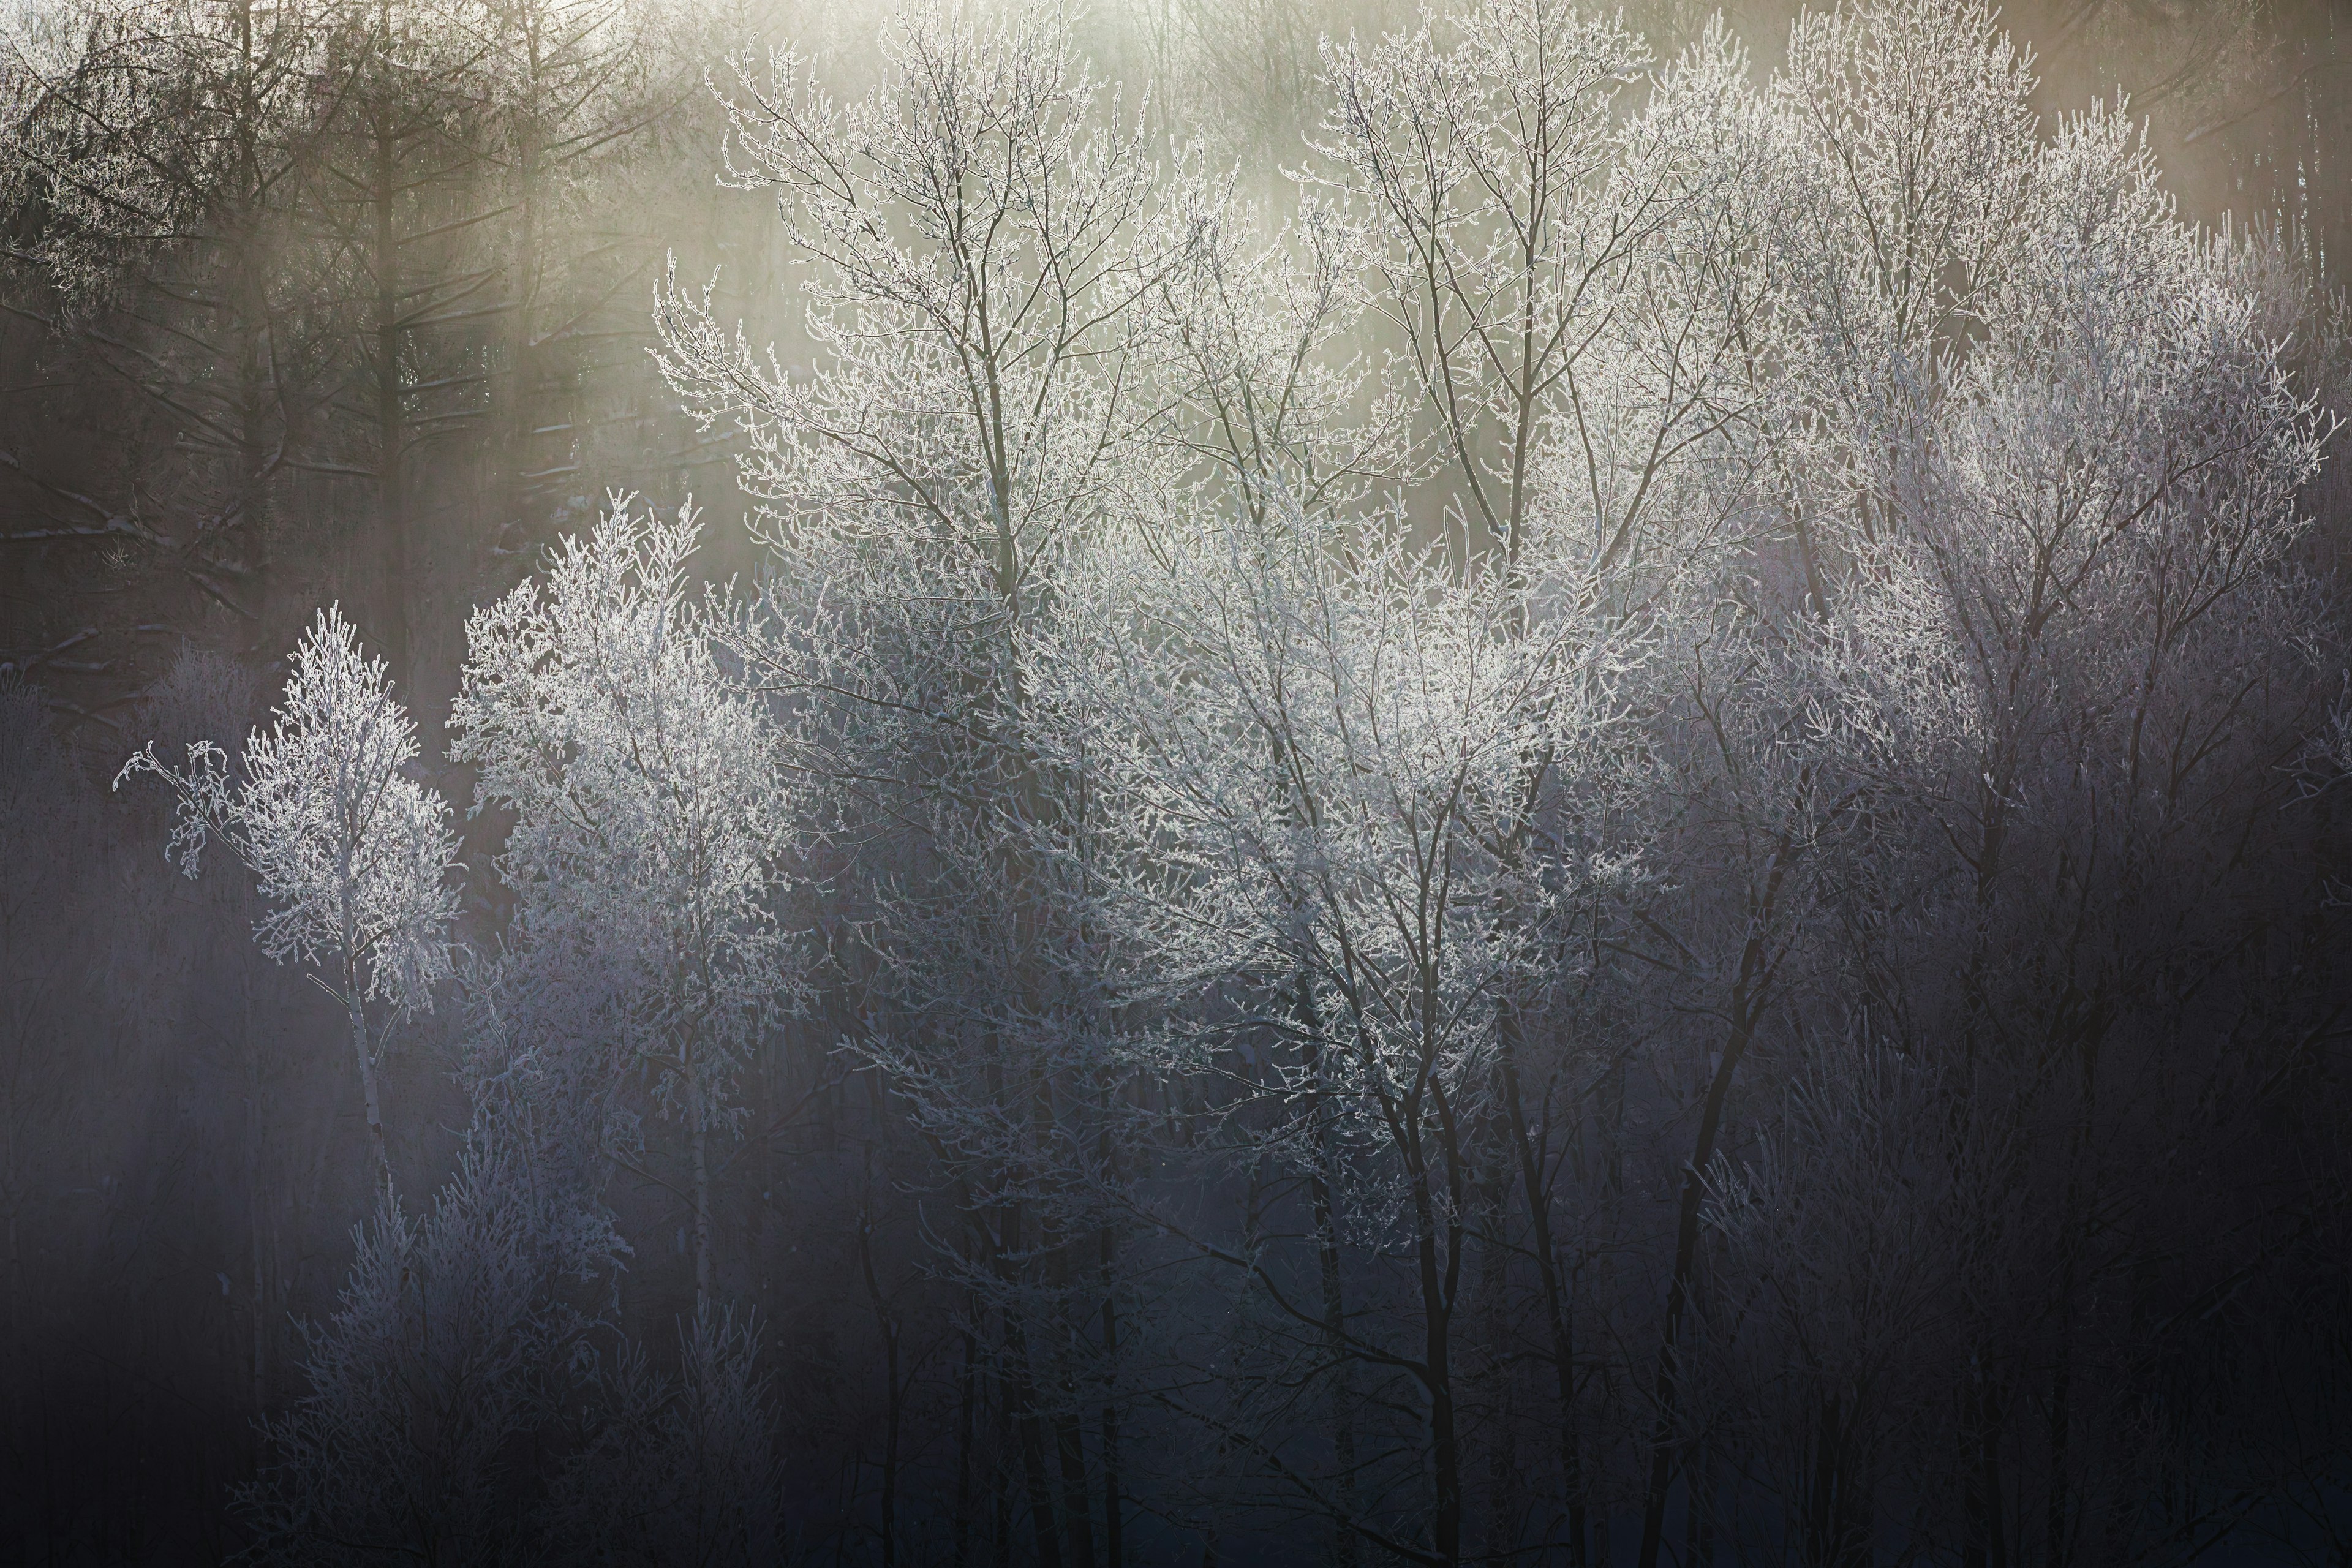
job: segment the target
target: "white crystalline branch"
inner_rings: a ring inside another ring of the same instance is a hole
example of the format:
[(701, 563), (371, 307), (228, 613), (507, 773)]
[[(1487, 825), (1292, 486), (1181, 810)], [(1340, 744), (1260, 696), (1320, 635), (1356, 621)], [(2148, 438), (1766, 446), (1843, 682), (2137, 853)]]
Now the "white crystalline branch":
[(388, 689), (384, 662), (363, 655), (352, 625), (330, 606), (297, 646), (285, 694), (267, 730), (255, 730), (236, 760), (208, 740), (191, 743), (184, 772), (163, 763), (150, 746), (130, 757), (114, 782), (152, 773), (178, 792), (181, 808), (166, 854), (194, 878), (209, 842), (222, 839), (254, 875), (268, 910), (254, 929), (257, 944), (274, 962), (304, 963), (347, 1011), (381, 1172), (386, 1166), (375, 1068), (383, 1040), (372, 1036), (365, 1011), (370, 1001), (386, 1004), (394, 1020), (433, 1006), (435, 990), (450, 978), (456, 845), (446, 801), (412, 775), (419, 754), (414, 722)]

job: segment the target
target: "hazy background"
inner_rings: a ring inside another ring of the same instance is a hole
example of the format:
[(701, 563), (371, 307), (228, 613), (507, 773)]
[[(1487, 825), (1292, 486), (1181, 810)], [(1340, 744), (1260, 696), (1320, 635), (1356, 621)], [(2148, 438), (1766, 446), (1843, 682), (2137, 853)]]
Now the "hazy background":
[[(698, 438), (650, 362), (650, 304), (668, 258), (791, 359), (799, 322), (772, 207), (715, 184), (722, 120), (703, 80), (727, 52), (792, 44), (850, 85), (869, 68), (881, 5), (646, 4), (623, 57), (565, 61), (540, 99), (517, 105), (385, 103), (320, 144), (257, 151), (247, 222), (192, 231), (171, 215), (57, 226), (20, 183), (10, 188), (0, 304), (0, 1562), (208, 1562), (237, 1544), (221, 1497), (257, 1459), (253, 1421), (299, 1389), (299, 1321), (331, 1309), (366, 1201), (361, 1116), (332, 1004), (254, 951), (249, 901), (224, 874), (189, 883), (163, 864), (163, 801), (103, 786), (134, 745), (239, 734), (268, 710), (293, 639), (319, 605), (339, 601), (391, 658), (440, 784), (463, 805), (470, 784), (437, 750), (470, 610), (519, 583), (547, 542), (589, 523), (608, 488), (707, 508), (710, 574), (754, 570), (725, 442)], [(747, 1266), (729, 1288), (764, 1314), (801, 1544), (826, 1561), (872, 1561), (879, 1340), (856, 1249), (873, 1216), (885, 1288), (924, 1301), (919, 1220), (874, 1169), (886, 1116), (827, 1065), (835, 1021), (822, 1010), (787, 1027), (761, 1068), (725, 1221)], [(2049, 106), (2127, 91), (2185, 210), (2206, 223), (2275, 230), (2273, 256), (2326, 298), (2352, 252), (2352, 9), (2315, 0), (2046, 0), (2003, 13), (2037, 53)], [(1086, 52), (1166, 128), (1210, 135), (1264, 181), (1302, 157), (1320, 36), (1402, 25), (1407, 7), (1265, 0), (1136, 0), (1080, 14)], [(2274, 1247), (2190, 1291), (2189, 1318), (2252, 1290), (2273, 1321), (2341, 1333), (2341, 1283), (2265, 1275), (2266, 1260), (2340, 1237), (2342, 1171), (2305, 1182), (2264, 1163), (2326, 1162), (2346, 1097), (2333, 1072), (2294, 1117), (2266, 1108), (2268, 1137), (2220, 1158), (2213, 1179), (2284, 1184)], [(448, 1170), (466, 1108), (446, 1078), (451, 1008), (413, 1029), (394, 1068), (394, 1165), (419, 1194)], [(671, 1199), (648, 1184), (615, 1195), (638, 1242), (625, 1305), (656, 1346), (693, 1292)], [(2297, 1352), (2248, 1373), (2251, 1386), (2322, 1391), (2291, 1420), (2351, 1425), (2352, 1360), (2320, 1367)], [(915, 1373), (915, 1464), (941, 1462), (950, 1394), (948, 1318), (933, 1314), (934, 1357)], [(2339, 468), (2315, 490), (2314, 560), (2328, 571), (2352, 521)], [(1759, 1), (1727, 13), (1769, 71), (1794, 7)], [(1625, 10), (1668, 53), (1710, 14), (1690, 0)], [(18, 29), (101, 25), (108, 11), (12, 0)], [(2243, 1342), (2198, 1364), (2198, 1385), (2225, 1390), (2257, 1352)], [(2344, 837), (2328, 818), (2322, 849), (2281, 859), (2316, 879)], [(1169, 1521), (1189, 1561), (1216, 1562), (1190, 1519)], [(2345, 1533), (2323, 1529), (2296, 1548), (2345, 1562)], [(2351, 989), (2306, 1009), (2328, 1041)], [(540, 113), (532, 168), (517, 163), (518, 121)], [(195, 110), (124, 134), (162, 138), (194, 126)], [(2317, 914), (2300, 938), (2325, 952), (2342, 933)]]

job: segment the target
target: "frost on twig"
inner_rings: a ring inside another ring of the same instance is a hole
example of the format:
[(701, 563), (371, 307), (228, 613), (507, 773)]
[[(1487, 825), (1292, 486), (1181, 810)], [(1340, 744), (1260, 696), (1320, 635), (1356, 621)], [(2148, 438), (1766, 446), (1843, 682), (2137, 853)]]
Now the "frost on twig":
[(152, 773), (178, 792), (181, 805), (165, 854), (194, 878), (206, 846), (218, 837), (254, 875), (268, 910), (254, 929), (257, 944), (272, 961), (304, 964), (347, 1011), (382, 1175), (388, 1172), (374, 1068), (384, 1041), (371, 1035), (366, 1004), (386, 1003), (395, 1019), (433, 1007), (435, 992), (452, 973), (449, 928), (456, 916), (456, 845), (446, 801), (411, 775), (419, 752), (413, 721), (388, 690), (384, 662), (363, 655), (354, 628), (331, 605), (297, 646), (286, 690), (268, 729), (249, 735), (237, 770), (219, 746), (203, 739), (189, 744), (186, 768), (176, 771), (157, 759), (152, 743), (127, 760), (114, 782)]

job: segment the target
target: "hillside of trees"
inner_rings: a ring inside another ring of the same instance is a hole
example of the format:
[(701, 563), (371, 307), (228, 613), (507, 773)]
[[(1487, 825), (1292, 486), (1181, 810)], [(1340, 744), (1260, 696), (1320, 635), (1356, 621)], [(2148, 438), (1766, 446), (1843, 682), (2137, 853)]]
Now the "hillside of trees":
[(1535, 0), (861, 5), (726, 0), (18, 0), (0, 27), (0, 1561), (49, 1563), (796, 1564), (2066, 1568), (2352, 1562), (2352, 616), (2347, 85), (2336, 11), (2292, 0), (1591, 6)]

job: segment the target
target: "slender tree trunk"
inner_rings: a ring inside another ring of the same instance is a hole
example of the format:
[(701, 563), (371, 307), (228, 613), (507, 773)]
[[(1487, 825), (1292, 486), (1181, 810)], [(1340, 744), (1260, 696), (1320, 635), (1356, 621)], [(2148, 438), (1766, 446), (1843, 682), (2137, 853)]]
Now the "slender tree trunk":
[(253, 0), (238, 0), (234, 16), (238, 51), (236, 138), (241, 201), (227, 223), (234, 240), (229, 249), (229, 288), (237, 354), (239, 466), (231, 504), (236, 510), (234, 527), (243, 541), (238, 564), (245, 576), (245, 606), (249, 618), (249, 647), (257, 650), (267, 645), (270, 563), (266, 516), (264, 409), (271, 400), (267, 347), (269, 321), (266, 280), (268, 274), (260, 247), (265, 186), (257, 142), (260, 109), (254, 93), (255, 66)]
[(1044, 1422), (1037, 1409), (1026, 1337), (1016, 1312), (1008, 1308), (1005, 1317), (1007, 1351), (1012, 1380), (1011, 1394), (1031, 1510), (1033, 1534), (1040, 1568), (1063, 1568), (1062, 1544), (1047, 1471)]
[[(1107, 1568), (1124, 1568), (1122, 1479), (1118, 1394), (1118, 1321), (1114, 1285), (1117, 1243), (1113, 1229), (1104, 1226), (1099, 1234), (1103, 1299), (1101, 1313), (1106, 1394), (1101, 1410), (1101, 1451), (1105, 1515), (1105, 1556)], [(1114, 1156), (1107, 1131), (1103, 1142), (1107, 1162)]]
[[(999, 1205), (999, 1232), (992, 1240), (999, 1277), (1007, 1289), (1003, 1315), (1004, 1405), (1017, 1440), (1030, 1511), (1036, 1562), (1044, 1568), (1062, 1568), (1062, 1546), (1047, 1469), (1044, 1421), (1038, 1410), (1027, 1334), (1017, 1306), (1018, 1282), (1007, 1269), (1006, 1259), (1019, 1251), (1023, 1237), (1023, 1220), (1017, 1201)], [(1007, 1528), (1000, 1541), (1000, 1554), (1010, 1552), (1010, 1531)], [(992, 1089), (1001, 1094), (1000, 1079), (992, 1082)]]
[(1843, 1503), (1841, 1496), (1845, 1438), (1841, 1424), (1842, 1405), (1836, 1394), (1822, 1399), (1817, 1416), (1813, 1479), (1805, 1512), (1810, 1558), (1822, 1568), (1832, 1568), (1840, 1560)]
[(1708, 1091), (1692, 1161), (1686, 1165), (1678, 1210), (1676, 1247), (1654, 1384), (1654, 1420), (1642, 1535), (1637, 1560), (1640, 1568), (1656, 1568), (1675, 1465), (1675, 1431), (1679, 1414), (1683, 1325), (1692, 1292), (1701, 1210), (1706, 1192), (1705, 1170), (1713, 1156), (1724, 1103), (1739, 1055), (1745, 1047), (1750, 1024), (1742, 1001), (1735, 999), (1733, 1038), (1727, 1046)]
[(1693, 1288), (1701, 1211), (1706, 1190), (1706, 1170), (1714, 1156), (1729, 1089), (1761, 1012), (1767, 984), (1765, 944), (1785, 872), (1790, 849), (1784, 841), (1776, 853), (1729, 998), (1730, 1029), (1704, 1101), (1700, 1125), (1690, 1162), (1685, 1169), (1677, 1216), (1676, 1244), (1654, 1385), (1655, 1416), (1637, 1568), (1657, 1568), (1674, 1468), (1674, 1435), (1679, 1414), (1681, 1334)]
[[(1096, 1568), (1083, 1439), (1078, 1415), (1078, 1397), (1067, 1360), (1063, 1358), (1054, 1374), (1055, 1407), (1047, 1422), (1051, 1428), (1061, 1484), (1068, 1553), (1075, 1568)], [(1069, 1244), (1048, 1209), (1041, 1214), (1039, 1240), (1052, 1306), (1049, 1318), (1066, 1344), (1081, 1337), (1067, 1310), (1074, 1287)], [(1041, 1154), (1057, 1142), (1053, 1085), (1044, 1069), (1031, 1069), (1032, 1125)]]
[(393, 1180), (381, 1110), (379, 1082), (359, 988), (354, 978), (351, 981), (347, 1002), (349, 1023), (362, 1088), (365, 1114), (374, 1159), (376, 1184), (380, 1191), (390, 1191)]
[(1691, 1542), (1685, 1568), (1713, 1568), (1716, 1553), (1715, 1511), (1717, 1497), (1717, 1446), (1713, 1437), (1701, 1437), (1690, 1483)]
[(1333, 1125), (1334, 1107), (1323, 1021), (1311, 976), (1302, 972), (1296, 979), (1296, 1005), (1305, 1044), (1307, 1081), (1313, 1086), (1311, 1105), (1314, 1163), (1309, 1185), (1312, 1219), (1316, 1232), (1323, 1338), (1330, 1360), (1328, 1412), (1336, 1472), (1335, 1500), (1340, 1517), (1335, 1521), (1330, 1557), (1334, 1568), (1359, 1568), (1362, 1544), (1355, 1528), (1357, 1513), (1355, 1424), (1357, 1414), (1352, 1372), (1354, 1355), (1348, 1342), (1341, 1251), (1334, 1199), (1339, 1157)]
[(688, 1054), (688, 1102), (693, 1188), (693, 1221), (696, 1286), (698, 1304), (712, 1300), (711, 1184), (709, 1143), (709, 1117), (705, 1093), (696, 1073), (694, 1058)]
[[(973, 1449), (978, 1360), (977, 1339), (969, 1321), (962, 1333), (963, 1357), (960, 1378), (957, 1431), (957, 1482), (952, 1530), (953, 1549), (952, 1568), (967, 1568), (970, 1546)], [(976, 1313), (977, 1301), (968, 1302), (968, 1310)]]
[[(1509, 1285), (1507, 1233), (1507, 1170), (1497, 1163), (1483, 1173), (1477, 1190), (1486, 1234), (1482, 1243), (1480, 1262), (1481, 1331), (1485, 1341), (1481, 1380), (1486, 1401), (1486, 1553), (1491, 1559), (1505, 1559), (1518, 1542), (1520, 1512), (1509, 1322), (1506, 1299)], [(1489, 1142), (1482, 1132), (1479, 1147), (1486, 1149)]]
[[(6, 1295), (5, 1324), (10, 1344), (26, 1343), (24, 1308), (25, 1290), (19, 1215), (25, 1200), (16, 1182), (17, 1137), (13, 1117), (0, 1117), (0, 1202), (5, 1205)], [(23, 1378), (13, 1373), (0, 1380), (0, 1390), (5, 1390), (7, 1402), (5, 1412), (12, 1431), (21, 1431)]]
[(378, 106), (372, 125), (374, 159), (373, 175), (373, 258), (376, 289), (373, 331), (376, 365), (375, 416), (379, 437), (378, 458), (379, 543), (383, 622), (379, 634), (389, 667), (398, 679), (410, 679), (407, 615), (410, 562), (404, 450), (405, 432), (398, 241), (395, 226), (399, 168), (396, 134), (388, 104)]
[(1604, 1102), (1602, 1112), (1606, 1131), (1603, 1159), (1603, 1180), (1606, 1190), (1612, 1197), (1621, 1196), (1625, 1191), (1624, 1168), (1627, 1054), (1621, 1049), (1612, 1061), (1603, 1091)]
[(2097, 1013), (2083, 1025), (2080, 1040), (2082, 1109), (2071, 1135), (2065, 1214), (2061, 1239), (2063, 1257), (2057, 1304), (2057, 1342), (2048, 1418), (2049, 1477), (2045, 1512), (2045, 1562), (2048, 1568), (2066, 1568), (2070, 1559), (2071, 1486), (2069, 1464), (2074, 1335), (2079, 1256), (2087, 1227), (2082, 1216), (2095, 1210), (2098, 1201), (2097, 1173), (2092, 1158), (2097, 1090), (2097, 1058), (2104, 1028)]
[[(1051, 1422), (1060, 1478), (1069, 1556), (1074, 1568), (1096, 1568), (1083, 1435), (1077, 1411), (1077, 1393), (1066, 1358), (1055, 1379), (1058, 1394)], [(1048, 1260), (1048, 1280), (1055, 1305), (1053, 1319), (1066, 1324), (1066, 1306), (1073, 1288), (1066, 1244), (1055, 1226), (1048, 1225), (1041, 1239)], [(1066, 1336), (1066, 1343), (1081, 1337), (1073, 1331)]]
[(250, 1259), (251, 1347), (250, 1397), (256, 1417), (267, 1413), (268, 1403), (269, 1324), (265, 1210), (262, 1191), (264, 1127), (262, 1058), (253, 1005), (251, 968), (240, 953), (239, 969), (244, 1032), (247, 1052), (248, 1081), (247, 1097), (245, 1180)]
[[(536, 90), (531, 91), (513, 119), (517, 218), (509, 279), (506, 329), (509, 384), (507, 464), (501, 485), (502, 513), (490, 531), (494, 538), (499, 524), (524, 521), (535, 444), (535, 396), (539, 378), (533, 325), (538, 265), (538, 203), (541, 155)], [(541, 74), (540, 41), (534, 27), (526, 29), (527, 81), (535, 85)]]
[(1434, 1486), (1432, 1538), (1436, 1555), (1450, 1568), (1460, 1562), (1463, 1513), (1462, 1470), (1451, 1363), (1451, 1297), (1442, 1282), (1452, 1260), (1440, 1258), (1439, 1224), (1427, 1172), (1417, 1159), (1412, 1162), (1416, 1266), (1423, 1310), (1423, 1353)]
[[(1108, 1568), (1124, 1568), (1123, 1509), (1118, 1456), (1118, 1414), (1116, 1403), (1106, 1403), (1102, 1412), (1104, 1460), (1103, 1497), (1106, 1510), (1105, 1555)], [(1114, 1309), (1106, 1306), (1106, 1320), (1114, 1316)]]
[(1015, 1434), (1014, 1402), (1008, 1370), (1010, 1352), (1010, 1333), (1000, 1333), (997, 1352), (992, 1360), (992, 1377), (995, 1394), (996, 1439), (989, 1468), (992, 1500), (992, 1568), (1012, 1568), (1014, 1530), (1011, 1458), (1019, 1446)]
[(268, 494), (265, 410), (269, 401), (269, 377), (266, 357), (267, 304), (262, 290), (263, 270), (260, 258), (240, 245), (232, 288), (235, 291), (238, 360), (238, 470), (231, 503), (236, 512), (235, 530), (243, 546), (236, 553), (238, 570), (242, 573), (249, 646), (260, 648), (268, 637), (270, 565), (268, 533)]
[(1542, 1155), (1529, 1125), (1520, 1071), (1521, 1025), (1517, 1008), (1506, 1005), (1501, 1011), (1496, 1032), (1500, 1083), (1530, 1222), (1530, 1242), (1544, 1298), (1555, 1373), (1559, 1458), (1568, 1522), (1570, 1568), (1585, 1568), (1586, 1526), (1575, 1407), (1574, 1345), (1571, 1309), (1552, 1231), (1549, 1185), (1544, 1177)]
[(1066, 1386), (1065, 1410), (1057, 1413), (1053, 1422), (1064, 1495), (1063, 1502), (1068, 1535), (1070, 1557), (1076, 1568), (1095, 1568), (1095, 1556), (1082, 1430), (1076, 1413), (1067, 1409), (1067, 1396), (1076, 1393)]
[[(266, 1244), (257, 1160), (248, 1164), (247, 1207), (250, 1259), (251, 1349), (250, 1399), (256, 1416), (268, 1413), (269, 1316)], [(257, 1137), (260, 1114), (257, 1107), (248, 1112), (249, 1137)]]
[(1325, 1345), (1331, 1359), (1329, 1411), (1337, 1473), (1336, 1500), (1342, 1517), (1335, 1522), (1332, 1548), (1335, 1568), (1356, 1568), (1360, 1559), (1360, 1542), (1354, 1527), (1356, 1512), (1355, 1404), (1351, 1352), (1347, 1342), (1341, 1258), (1330, 1176), (1333, 1157), (1327, 1127), (1318, 1132), (1318, 1164), (1310, 1183), (1310, 1195), (1316, 1228)]
[(2072, 1257), (2065, 1262), (2059, 1297), (2058, 1342), (2048, 1416), (2049, 1475), (2045, 1510), (2045, 1568), (2066, 1568), (2070, 1505), (2068, 1468), (2072, 1346), (2071, 1316), (2074, 1308)]
[(859, 1228), (860, 1260), (869, 1297), (884, 1341), (886, 1355), (886, 1432), (881, 1486), (881, 1556), (884, 1568), (896, 1568), (895, 1513), (902, 1412), (899, 1327), (880, 1289), (872, 1258), (872, 1226), (870, 1214), (863, 1218)]
[(1980, 1379), (1969, 1392), (1964, 1404), (1961, 1436), (1964, 1515), (1963, 1568), (2008, 1568), (2000, 1458), (2000, 1399), (1989, 1382)]

